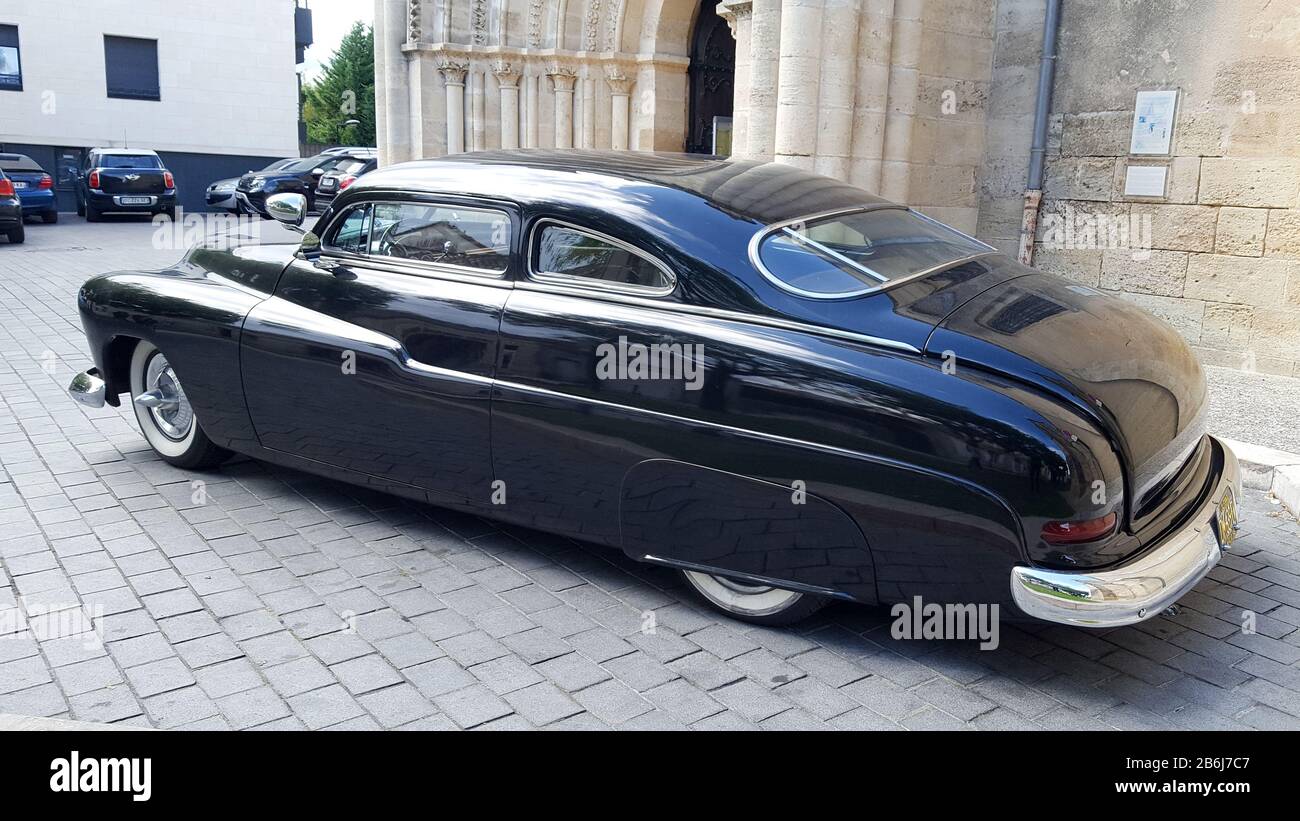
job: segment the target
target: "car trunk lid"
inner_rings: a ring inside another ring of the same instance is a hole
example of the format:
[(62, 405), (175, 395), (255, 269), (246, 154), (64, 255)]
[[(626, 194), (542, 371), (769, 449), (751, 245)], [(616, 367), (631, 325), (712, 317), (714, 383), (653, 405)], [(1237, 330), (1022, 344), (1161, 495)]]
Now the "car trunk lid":
[(110, 194), (129, 194), (158, 195), (163, 193), (166, 189), (163, 169), (151, 169), (113, 168), (99, 170), (100, 191)]
[(1004, 281), (972, 297), (938, 323), (926, 344), (927, 353), (938, 355), (951, 351), (958, 361), (1001, 372), (1073, 401), (1097, 418), (1114, 441), (1127, 470), (1128, 528), (1136, 532), (1161, 513), (1179, 477), (1204, 435), (1207, 393), (1204, 375), (1191, 349), (1176, 331), (1126, 300), (1053, 276), (1035, 272)]

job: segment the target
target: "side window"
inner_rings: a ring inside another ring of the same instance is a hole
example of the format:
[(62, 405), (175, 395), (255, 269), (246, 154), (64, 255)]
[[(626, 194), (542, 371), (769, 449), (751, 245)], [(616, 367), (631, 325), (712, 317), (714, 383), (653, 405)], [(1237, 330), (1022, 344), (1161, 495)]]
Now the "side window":
[(354, 207), (342, 219), (324, 244), (327, 249), (365, 255), (370, 236), (372, 207), (368, 204)]
[(0, 90), (23, 91), (20, 53), (19, 34), (17, 26), (11, 25), (0, 25)]
[(673, 275), (660, 264), (628, 245), (581, 230), (556, 224), (544, 224), (538, 235), (533, 252), (534, 272), (542, 278), (551, 277), (575, 278), (622, 287), (658, 291), (671, 290), (675, 283)]
[(370, 242), (370, 254), (469, 269), (486, 273), (502, 273), (509, 267), (511, 224), (507, 213), (493, 210), (446, 205), (411, 203), (382, 203), (375, 205), (374, 225)]

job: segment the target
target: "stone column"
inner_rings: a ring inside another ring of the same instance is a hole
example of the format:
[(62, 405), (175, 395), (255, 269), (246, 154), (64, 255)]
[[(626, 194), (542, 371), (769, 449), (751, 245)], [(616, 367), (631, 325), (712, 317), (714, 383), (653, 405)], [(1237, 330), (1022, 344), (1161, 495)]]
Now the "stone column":
[(585, 149), (591, 149), (595, 147), (595, 83), (592, 78), (588, 77), (582, 79), (581, 130), (581, 147)]
[(611, 148), (615, 150), (624, 150), (628, 149), (629, 123), (629, 100), (632, 81), (620, 71), (616, 70), (605, 77), (611, 92)]
[(555, 113), (554, 120), (555, 134), (554, 147), (559, 148), (573, 148), (573, 118), (574, 90), (576, 79), (576, 71), (566, 67), (554, 66), (547, 72), (552, 81), (555, 93)]
[(472, 151), (483, 151), (486, 147), (486, 72), (472, 69), (470, 79), (471, 111), (470, 131)]
[(499, 62), (494, 69), (500, 93), (500, 113), (501, 149), (519, 148), (519, 90), (518, 85), (520, 73), (507, 62)]
[(464, 120), (465, 106), (465, 80), (468, 67), (463, 63), (447, 61), (440, 64), (439, 70), (442, 75), (446, 94), (447, 154), (463, 153), (465, 149), (465, 124)]
[(779, 63), (774, 149), (774, 161), (812, 170), (814, 164), (818, 127), (823, 25), (826, 0), (784, 0), (781, 13)]
[(777, 103), (777, 80), (779, 72), (778, 50), (781, 44), (782, 0), (753, 0), (749, 48), (749, 99), (747, 105), (747, 157), (755, 159), (772, 159), (774, 150)]
[(919, 81), (919, 65), (923, 32), (922, 15), (924, 0), (895, 0), (891, 48), (891, 61), (879, 196), (904, 204), (908, 202), (910, 189), (910, 160)]
[(535, 73), (524, 77), (525, 88), (526, 124), (524, 138), (524, 145), (528, 148), (536, 148), (539, 144), (539, 107), (540, 103), (539, 86), (539, 78)]
[(857, 77), (856, 73), (859, 15), (858, 0), (825, 0), (821, 41), (821, 49), (826, 58), (821, 61), (818, 108), (818, 129), (816, 139), (814, 169), (817, 173), (842, 180), (849, 178)]
[(732, 125), (732, 156), (748, 156), (748, 128), (751, 87), (750, 73), (751, 57), (752, 0), (723, 0), (717, 7), (718, 14), (726, 20), (736, 41)]
[(406, 58), (401, 49), (411, 33), (408, 0), (382, 0), (383, 23), (377, 27), (378, 37), (376, 58), (381, 71), (384, 104), (381, 150), (381, 162), (386, 165), (411, 159), (410, 112)]

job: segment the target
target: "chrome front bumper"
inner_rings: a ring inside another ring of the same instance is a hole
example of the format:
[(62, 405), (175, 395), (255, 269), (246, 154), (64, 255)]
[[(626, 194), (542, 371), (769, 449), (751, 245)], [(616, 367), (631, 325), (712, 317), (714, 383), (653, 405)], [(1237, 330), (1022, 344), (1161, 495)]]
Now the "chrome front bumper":
[(1190, 517), (1186, 526), (1127, 565), (1098, 572), (1055, 571), (1021, 566), (1013, 568), (1011, 576), (1012, 597), (1019, 608), (1032, 617), (1058, 623), (1097, 628), (1123, 626), (1157, 616), (1193, 588), (1219, 561), (1223, 547), (1217, 524), (1221, 500), (1230, 492), (1234, 509), (1240, 511), (1241, 479), (1237, 457), (1222, 441), (1211, 437), (1222, 454), (1223, 468), (1207, 501)]
[(87, 371), (77, 374), (69, 385), (68, 391), (71, 397), (78, 402), (90, 407), (101, 408), (105, 406), (106, 382), (100, 377), (97, 369), (93, 368)]

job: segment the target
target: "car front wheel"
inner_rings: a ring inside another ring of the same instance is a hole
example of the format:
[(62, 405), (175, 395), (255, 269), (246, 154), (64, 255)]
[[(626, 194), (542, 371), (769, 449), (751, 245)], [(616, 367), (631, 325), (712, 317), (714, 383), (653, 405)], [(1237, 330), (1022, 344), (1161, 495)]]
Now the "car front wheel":
[(25, 240), (25, 227), (21, 224), (7, 232), (7, 236), (10, 243), (15, 244), (22, 244)]
[(160, 350), (150, 343), (141, 340), (134, 349), (130, 369), (130, 388), (133, 407), (142, 432), (151, 447), (163, 460), (177, 467), (195, 469), (214, 467), (229, 457), (230, 452), (214, 444), (203, 431), (174, 369)]
[(806, 618), (825, 606), (826, 600), (817, 596), (683, 569), (682, 574), (690, 586), (713, 607), (735, 618), (753, 623), (772, 626), (792, 624)]

